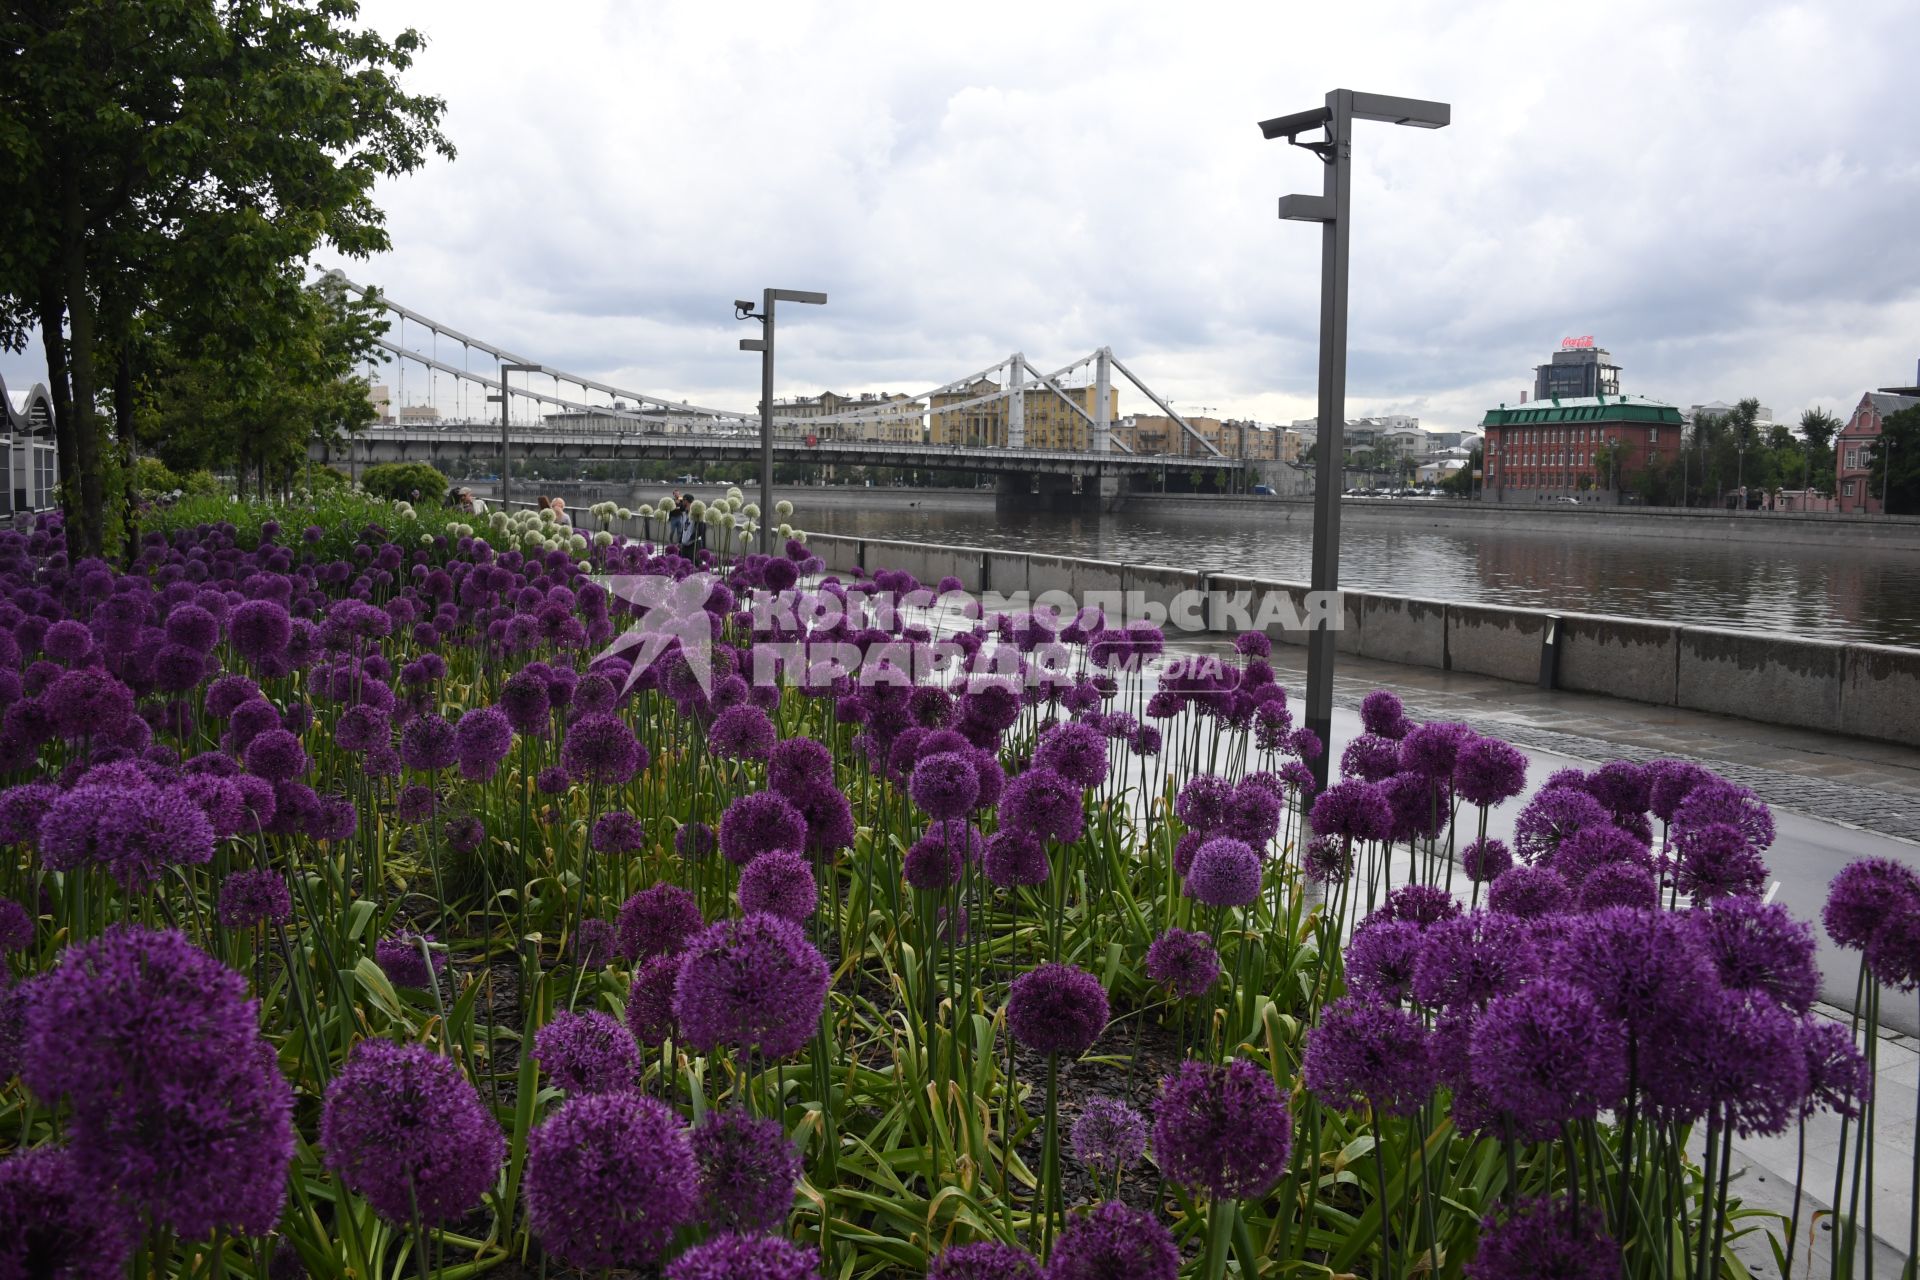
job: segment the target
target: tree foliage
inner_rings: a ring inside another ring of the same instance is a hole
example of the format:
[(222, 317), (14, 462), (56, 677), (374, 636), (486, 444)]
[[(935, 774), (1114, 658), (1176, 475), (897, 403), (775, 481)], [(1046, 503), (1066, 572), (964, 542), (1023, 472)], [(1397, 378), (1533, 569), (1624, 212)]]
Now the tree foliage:
[(1880, 435), (1867, 448), (1869, 462), (1868, 493), (1884, 495), (1883, 511), (1890, 514), (1920, 515), (1920, 407), (1902, 410), (1883, 418)]
[(383, 464), (371, 467), (361, 474), (362, 489), (373, 496), (413, 502), (417, 507), (442, 505), (447, 485), (446, 477), (430, 464), (416, 462)]
[(260, 403), (274, 361), (300, 345), (311, 312), (300, 300), (305, 263), (323, 245), (357, 257), (388, 247), (382, 214), (371, 198), (377, 179), (414, 170), (432, 153), (453, 154), (438, 127), (444, 103), (404, 92), (398, 79), (424, 41), (411, 30), (390, 40), (359, 26), (353, 0), (19, 0), (0, 13), (0, 232), (0, 341), (17, 350), (36, 329), (47, 354), (70, 542), (80, 554), (101, 550), (107, 492), (105, 449), (132, 450), (141, 386), (188, 363), (229, 386), (213, 398), (220, 404)]

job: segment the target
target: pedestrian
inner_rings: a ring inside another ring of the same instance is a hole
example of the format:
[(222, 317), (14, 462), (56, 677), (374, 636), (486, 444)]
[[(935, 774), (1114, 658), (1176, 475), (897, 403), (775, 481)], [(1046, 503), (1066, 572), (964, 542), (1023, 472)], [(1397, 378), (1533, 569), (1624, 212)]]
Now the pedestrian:
[(552, 507), (558, 524), (569, 528), (573, 528), (573, 520), (566, 510), (566, 506), (563, 498), (555, 497), (552, 501)]
[(674, 548), (681, 548), (688, 543), (688, 526), (690, 518), (684, 498), (677, 497), (667, 521), (667, 544)]

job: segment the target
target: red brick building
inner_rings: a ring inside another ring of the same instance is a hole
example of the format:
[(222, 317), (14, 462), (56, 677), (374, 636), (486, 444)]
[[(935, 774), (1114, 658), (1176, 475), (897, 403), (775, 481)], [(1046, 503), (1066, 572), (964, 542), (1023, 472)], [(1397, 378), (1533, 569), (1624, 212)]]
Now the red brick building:
[(1621, 395), (1538, 401), (1489, 411), (1483, 421), (1485, 493), (1492, 501), (1533, 502), (1566, 496), (1615, 503), (1635, 477), (1657, 461), (1670, 463), (1680, 455), (1683, 421), (1678, 407), (1640, 397)]
[(1920, 395), (1902, 394), (1907, 391), (1920, 392), (1920, 388), (1890, 388), (1866, 393), (1834, 441), (1836, 476), (1836, 495), (1840, 512), (1878, 514), (1883, 510), (1883, 494), (1872, 485), (1870, 470), (1872, 450), (1880, 435), (1883, 420), (1892, 414), (1920, 404)]

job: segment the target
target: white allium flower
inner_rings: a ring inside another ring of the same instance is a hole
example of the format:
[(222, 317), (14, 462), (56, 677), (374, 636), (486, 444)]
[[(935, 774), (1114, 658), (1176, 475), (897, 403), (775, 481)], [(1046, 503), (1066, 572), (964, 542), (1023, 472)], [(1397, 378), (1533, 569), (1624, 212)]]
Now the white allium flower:
[(583, 559), (576, 562), (576, 566), (582, 573), (591, 573), (593, 567), (590, 561)]
[(774, 509), (776, 516), (783, 520), (788, 519), (793, 513), (794, 507), (791, 501), (783, 499), (775, 503)]
[(741, 489), (736, 486), (732, 486), (727, 489), (726, 494), (727, 499), (735, 503), (740, 502), (744, 500), (744, 495)]
[(602, 530), (593, 534), (593, 544), (603, 548), (611, 545), (613, 541), (613, 535), (610, 531)]
[(744, 515), (749, 518), (758, 519), (761, 513), (758, 504), (752, 503), (747, 503), (741, 510)]
[(500, 510), (490, 513), (488, 519), (490, 527), (497, 531), (506, 530), (510, 522), (508, 515)]
[(633, 510), (623, 507), (616, 508), (616, 517), (620, 520), (625, 521), (632, 518), (634, 514)]
[(567, 538), (566, 544), (573, 553), (577, 554), (585, 551), (588, 545), (588, 541), (586, 537), (578, 533), (574, 533)]

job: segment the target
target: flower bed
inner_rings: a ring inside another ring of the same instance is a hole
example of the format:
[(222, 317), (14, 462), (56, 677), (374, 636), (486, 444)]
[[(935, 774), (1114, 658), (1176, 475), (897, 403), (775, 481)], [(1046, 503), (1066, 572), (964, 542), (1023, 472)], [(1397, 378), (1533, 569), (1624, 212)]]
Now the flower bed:
[[(1685, 761), (1561, 772), (1527, 794), (1525, 756), (1457, 725), (1410, 723), (1390, 693), (1373, 694), (1333, 786), (1313, 794), (1314, 736), (1296, 727), (1257, 634), (1206, 660), (1094, 614), (982, 616), (898, 573), (840, 583), (794, 538), (776, 558), (737, 553), (732, 520), (694, 558), (517, 515), (471, 525), (350, 497), (298, 536), (299, 511), (173, 507), (128, 570), (67, 558), (57, 521), (0, 538), (0, 836), (10, 851), (0, 875), (0, 1275), (470, 1276), (627, 1270), (676, 1278), (781, 1277), (1663, 1276), (1720, 1274), (1736, 1238), (1766, 1224), (1731, 1192), (1731, 1139), (1869, 1106), (1869, 1065), (1844, 1027), (1816, 1017), (1812, 929), (1762, 900), (1773, 822), (1752, 795)], [(1863, 949), (1863, 1010), (1920, 970), (1920, 880), (1875, 862), (1838, 884), (1826, 921), (1837, 942)], [(1517, 807), (1513, 847), (1487, 837), (1489, 811)]]

